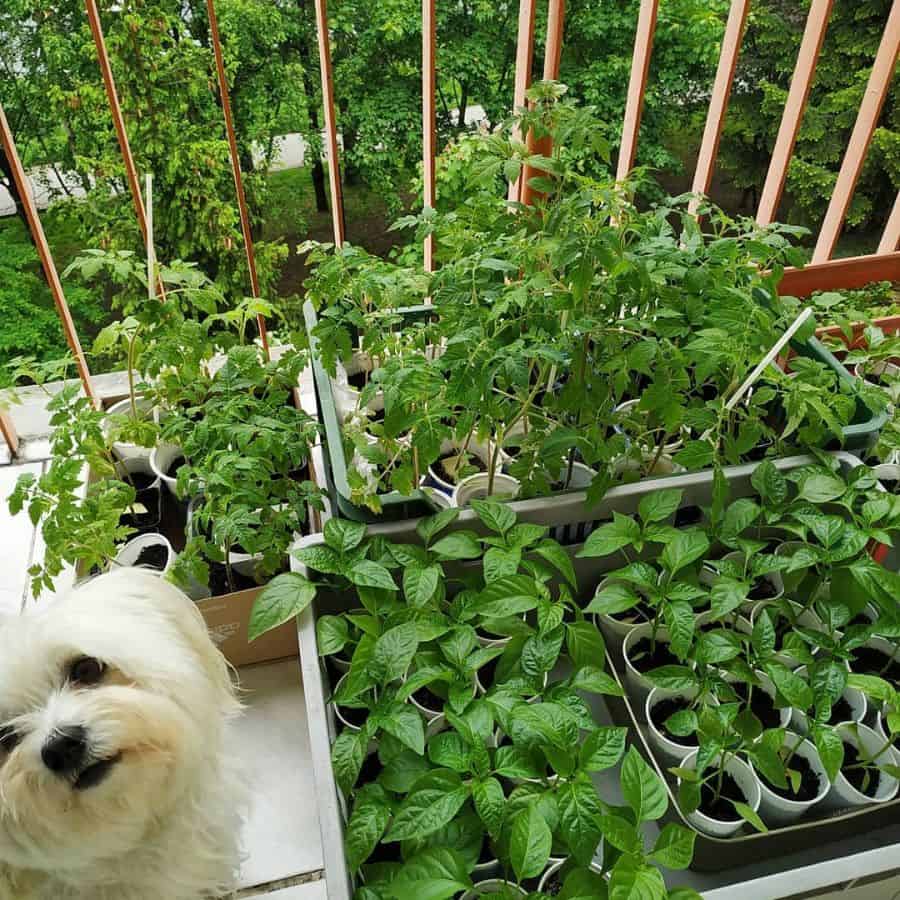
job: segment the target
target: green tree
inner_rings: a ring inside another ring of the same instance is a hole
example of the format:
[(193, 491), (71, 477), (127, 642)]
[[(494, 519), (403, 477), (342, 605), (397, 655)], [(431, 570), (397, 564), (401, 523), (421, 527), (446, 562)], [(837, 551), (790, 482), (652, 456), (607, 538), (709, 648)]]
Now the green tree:
[[(788, 173), (785, 197), (779, 217), (799, 224), (819, 224), (827, 207), (865, 89), (891, 4), (889, 0), (835, 0), (810, 97)], [(762, 187), (782, 114), (810, 3), (787, 0), (762, 0), (752, 5), (721, 148), (721, 163), (737, 186), (756, 195)], [(900, 87), (895, 83), (889, 93), (846, 222), (851, 228), (863, 229), (883, 223), (900, 184)]]

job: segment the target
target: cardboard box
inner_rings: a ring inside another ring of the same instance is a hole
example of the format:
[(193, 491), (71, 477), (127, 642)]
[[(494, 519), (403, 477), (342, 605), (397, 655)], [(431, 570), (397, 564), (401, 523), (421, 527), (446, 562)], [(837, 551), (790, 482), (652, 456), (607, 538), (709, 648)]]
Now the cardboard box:
[(205, 621), (213, 641), (229, 662), (235, 667), (297, 656), (299, 649), (296, 623), (292, 620), (261, 636), (251, 643), (248, 639), (248, 624), (254, 602), (262, 588), (252, 588), (196, 602)]

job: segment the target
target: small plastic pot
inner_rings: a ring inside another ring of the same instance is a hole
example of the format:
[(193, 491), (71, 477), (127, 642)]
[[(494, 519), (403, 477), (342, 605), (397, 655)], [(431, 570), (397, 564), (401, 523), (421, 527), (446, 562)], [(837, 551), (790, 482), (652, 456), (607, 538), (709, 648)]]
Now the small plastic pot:
[(787, 798), (770, 789), (763, 778), (756, 772), (759, 783), (761, 799), (759, 810), (760, 816), (767, 825), (780, 827), (792, 823), (821, 802), (829, 792), (831, 785), (819, 754), (815, 747), (810, 741), (788, 732), (782, 746), (794, 750), (795, 755), (801, 757), (808, 762), (812, 770), (818, 777), (820, 787), (815, 797), (810, 800), (799, 800)]
[[(564, 858), (551, 861), (541, 877), (538, 887), (538, 892), (544, 892), (549, 885), (552, 879), (565, 865), (568, 860)], [(603, 842), (602, 839), (594, 859), (589, 865), (590, 870), (600, 876), (603, 876)]]
[(893, 397), (896, 393), (890, 387), (870, 380), (869, 376), (881, 377), (886, 375), (896, 381), (900, 380), (900, 365), (890, 360), (886, 360), (874, 363), (871, 367), (864, 363), (857, 363), (854, 367), (853, 372), (855, 376), (862, 379), (871, 386), (879, 388)]
[[(639, 405), (641, 401), (639, 398), (620, 403), (615, 409), (614, 412), (618, 419), (624, 417)], [(682, 436), (666, 443), (664, 446), (664, 454), (672, 455), (682, 448), (684, 441)], [(624, 433), (624, 429), (618, 425), (614, 425), (614, 430), (619, 433)]]
[[(725, 767), (725, 771), (734, 779), (743, 794), (746, 803), (753, 811), (758, 811), (761, 801), (761, 792), (759, 780), (747, 762), (737, 757), (731, 757)], [(732, 836), (742, 828), (745, 820), (725, 821), (715, 819), (701, 812), (699, 808), (692, 813), (684, 815), (688, 822), (697, 830), (712, 837), (725, 838)], [(698, 751), (694, 751), (684, 761), (681, 767), (687, 769), (695, 769)], [(682, 783), (680, 778), (677, 783)]]
[[(423, 487), (430, 487), (448, 496), (452, 496), (458, 482), (451, 482), (445, 479), (432, 464), (428, 467), (427, 474), (423, 479)], [(493, 449), (490, 443), (486, 444), (472, 438), (468, 443), (466, 454), (478, 458), (489, 471), (493, 454)], [(443, 456), (454, 451), (460, 451), (465, 442), (446, 440), (441, 444), (440, 455)], [(499, 472), (499, 467), (494, 469)]]
[[(828, 794), (823, 801), (823, 806), (829, 810), (889, 802), (895, 797), (900, 786), (898, 779), (881, 771), (877, 790), (874, 796), (862, 793), (852, 785), (841, 770), (835, 779)], [(885, 741), (877, 732), (865, 725), (842, 724), (837, 726), (837, 732), (844, 742), (863, 750), (868, 755), (875, 754), (885, 746)], [(874, 762), (897, 765), (900, 760), (893, 748), (887, 747), (874, 758)]]
[(176, 489), (177, 475), (170, 474), (171, 466), (180, 458), (184, 459), (184, 451), (177, 445), (163, 442), (157, 445), (150, 454), (149, 461), (151, 469), (172, 494), (177, 497)]
[[(364, 372), (370, 372), (376, 367), (370, 355), (356, 351), (346, 367), (338, 362), (336, 376), (331, 382), (334, 400), (337, 411), (341, 421), (345, 421), (353, 415), (360, 407), (361, 391), (349, 384), (349, 377)], [(377, 391), (366, 407), (370, 413), (378, 413), (384, 409), (384, 397), (382, 391)]]
[[(153, 448), (142, 446), (128, 442), (115, 441), (112, 445), (112, 449), (117, 457), (123, 460), (134, 458), (149, 459)], [(135, 397), (135, 404), (139, 419), (148, 420), (153, 417), (154, 409), (151, 399), (145, 395), (140, 394)], [(132, 416), (130, 396), (111, 405), (106, 412), (107, 417)], [(110, 427), (108, 420), (104, 420), (101, 426), (106, 434)]]
[[(142, 490), (136, 490), (135, 507), (143, 505), (146, 510), (143, 514), (136, 511), (132, 508), (131, 512), (126, 512), (126, 516), (130, 516), (132, 520), (132, 525), (141, 533), (154, 531), (158, 528), (161, 517), (161, 497), (162, 485), (160, 480), (151, 467), (148, 456), (140, 456), (126, 457), (116, 462), (116, 470), (121, 480), (126, 482), (133, 481), (135, 475), (146, 475), (154, 480)], [(140, 516), (146, 516), (145, 522), (140, 521)]]
[(475, 884), (473, 888), (465, 892), (462, 896), (461, 900), (477, 900), (477, 898), (487, 895), (504, 893), (508, 896), (516, 896), (527, 897), (526, 891), (512, 882), (501, 879), (492, 878)]
[[(121, 566), (138, 566), (153, 574), (161, 576), (168, 572), (174, 562), (176, 555), (169, 540), (163, 534), (153, 533), (147, 533), (136, 536), (123, 545), (116, 556), (114, 565)], [(162, 547), (165, 553), (165, 561), (162, 569), (140, 562), (141, 555), (155, 547)]]
[(465, 478), (455, 486), (452, 496), (452, 505), (462, 508), (468, 506), (473, 499), (484, 499), (490, 497), (497, 499), (514, 499), (519, 492), (520, 484), (518, 480), (510, 476), (498, 472), (493, 475), (492, 493), (489, 494), (491, 478), (489, 473), (479, 473)]
[[(669, 690), (656, 686), (650, 691), (645, 702), (644, 713), (648, 728), (647, 735), (655, 755), (669, 766), (680, 766), (686, 757), (697, 749), (697, 744), (683, 744), (667, 735), (655, 722), (652, 716), (652, 712), (656, 705), (666, 700), (673, 699), (681, 699), (691, 702), (697, 697), (697, 689), (677, 690)], [(707, 702), (717, 706), (715, 697), (709, 697)]]
[(892, 490), (896, 490), (898, 485), (900, 485), (900, 462), (894, 461), (874, 466), (873, 471), (878, 481), (886, 483)]
[(424, 486), (420, 488), (430, 504), (438, 511), (453, 507), (452, 497), (438, 489), (431, 487)]
[(568, 462), (564, 462), (557, 474), (555, 481), (563, 484), (561, 491), (585, 490), (589, 488), (597, 471), (582, 463), (574, 462), (570, 466)]
[[(625, 663), (625, 687), (640, 706), (645, 704), (647, 697), (656, 685), (639, 669), (631, 662), (630, 653), (637, 643), (645, 638), (650, 638), (653, 633), (652, 623), (644, 623), (631, 628), (623, 643), (623, 655)], [(667, 629), (661, 627), (656, 630), (656, 643), (668, 644), (670, 639)]]

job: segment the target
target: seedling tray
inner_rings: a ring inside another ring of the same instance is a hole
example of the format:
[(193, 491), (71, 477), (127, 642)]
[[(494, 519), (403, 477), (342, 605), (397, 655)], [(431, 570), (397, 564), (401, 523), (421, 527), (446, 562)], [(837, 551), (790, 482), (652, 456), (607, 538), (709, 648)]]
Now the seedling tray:
[[(312, 364), (317, 403), (325, 433), (323, 446), (327, 487), (335, 516), (370, 523), (405, 521), (427, 515), (433, 510), (425, 495), (419, 490), (409, 495), (392, 492), (378, 496), (383, 510), (380, 515), (352, 503), (347, 474), (348, 464), (342, 439), (341, 424), (334, 396), (332, 380), (323, 365), (318, 350), (318, 341), (313, 332), (318, 320), (312, 304), (308, 301), (304, 306), (304, 315), (310, 341)], [(874, 414), (859, 400), (853, 422), (844, 428), (842, 446), (845, 451), (865, 450), (874, 443), (887, 420), (886, 413)], [(856, 381), (837, 358), (815, 337), (806, 341), (791, 343), (795, 354), (820, 361), (835, 371), (839, 378), (852, 387)], [(568, 491), (541, 498), (537, 502), (555, 508), (568, 497), (576, 498), (579, 505), (584, 506), (586, 494), (582, 491)], [(427, 308), (419, 306), (397, 310), (399, 316), (420, 317)], [(576, 524), (574, 540), (583, 541), (586, 536), (584, 528), (590, 526), (590, 520)], [(512, 508), (518, 513), (528, 508), (522, 505), (533, 501), (512, 501)], [(569, 543), (558, 537), (561, 543)], [(646, 481), (659, 481), (655, 478)]]
[[(761, 898), (786, 895), (757, 893), (751, 886), (766, 862), (802, 851), (815, 853), (819, 862), (844, 857), (840, 841), (860, 836), (900, 822), (900, 799), (878, 807), (867, 807), (798, 824), (766, 834), (748, 834), (725, 840), (698, 835), (693, 865), (697, 889), (703, 891), (722, 886), (723, 893), (742, 885), (741, 897)], [(353, 891), (344, 852), (344, 801), (335, 782), (331, 765), (331, 745), (337, 733), (336, 721), (328, 702), (332, 690), (326, 668), (318, 654), (315, 626), (318, 615), (346, 612), (356, 603), (351, 593), (321, 592), (298, 620), (301, 666), (324, 858), (324, 866), (328, 900), (351, 900)], [(576, 527), (582, 522), (607, 520), (615, 512), (634, 514), (641, 498), (661, 486), (657, 480), (612, 488), (599, 504), (586, 509), (583, 494), (558, 497), (551, 508), (546, 502), (530, 500), (518, 504), (519, 521), (560, 529)], [(633, 742), (663, 776), (646, 741), (642, 722), (627, 699), (596, 699), (612, 721), (628, 726)], [(682, 506), (709, 505), (712, 498), (712, 472), (699, 472), (670, 477), (665, 486), (683, 490)], [(582, 598), (590, 597), (613, 562), (573, 557)], [(421, 544), (414, 522), (396, 522), (369, 526), (369, 535), (382, 535), (398, 542)], [(725, 469), (733, 498), (755, 494), (749, 479), (756, 463)], [(463, 510), (448, 530), (470, 529), (485, 534), (486, 530), (472, 510)], [(815, 461), (810, 456), (775, 461), (777, 468), (786, 472)], [(860, 460), (847, 452), (835, 453), (844, 471), (860, 464)], [(615, 790), (616, 778), (601, 772), (603, 796)], [(745, 878), (703, 875), (698, 873), (722, 873), (732, 870), (740, 870)], [(608, 650), (607, 663), (618, 680), (618, 662)], [(321, 534), (302, 539), (301, 547), (323, 541)], [(670, 818), (681, 819), (674, 798), (670, 796)], [(863, 861), (847, 878), (869, 874)], [(677, 873), (673, 883), (685, 883), (684, 873)], [(306, 569), (292, 558), (292, 566), (300, 572)], [(573, 544), (568, 550), (574, 556), (579, 546)], [(671, 793), (672, 780), (664, 776)]]

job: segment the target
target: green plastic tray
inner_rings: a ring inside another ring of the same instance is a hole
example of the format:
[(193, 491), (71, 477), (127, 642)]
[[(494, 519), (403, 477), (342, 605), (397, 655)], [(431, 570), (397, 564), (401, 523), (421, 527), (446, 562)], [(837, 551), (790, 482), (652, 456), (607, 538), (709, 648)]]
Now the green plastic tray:
[[(312, 304), (307, 301), (304, 305), (304, 315), (310, 342), (314, 382), (320, 417), (325, 430), (324, 455), (327, 486), (334, 516), (369, 523), (406, 520), (429, 514), (433, 508), (423, 493), (418, 490), (408, 496), (393, 491), (379, 496), (383, 512), (379, 515), (355, 505), (349, 499), (351, 493), (347, 478), (347, 462), (341, 437), (341, 427), (332, 390), (332, 380), (324, 368), (318, 353), (318, 342), (313, 332), (318, 320)], [(887, 420), (887, 414), (874, 415), (861, 401), (857, 401), (857, 407), (853, 422), (843, 429), (842, 450), (860, 453), (873, 444)], [(842, 380), (852, 384), (855, 380), (838, 359), (815, 337), (791, 344), (796, 354), (820, 361), (833, 369)], [(397, 310), (399, 315), (419, 318), (427, 307), (417, 306)], [(555, 502), (553, 497), (542, 498), (547, 503)], [(525, 501), (513, 501), (513, 508), (516, 504)]]

